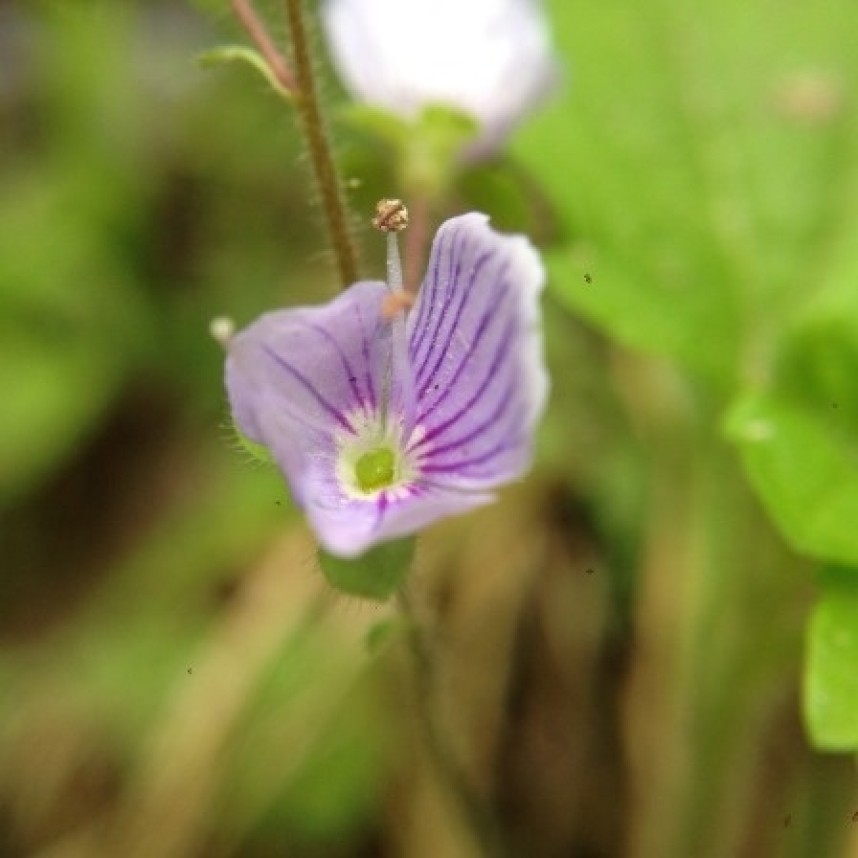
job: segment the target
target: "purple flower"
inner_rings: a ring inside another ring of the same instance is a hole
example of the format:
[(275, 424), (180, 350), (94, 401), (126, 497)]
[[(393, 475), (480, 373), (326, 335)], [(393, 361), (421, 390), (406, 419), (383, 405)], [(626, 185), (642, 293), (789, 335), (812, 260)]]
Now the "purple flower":
[(389, 320), (382, 309), (390, 288), (381, 281), (360, 281), (325, 306), (275, 311), (265, 315), (230, 340), (226, 369), (227, 390), (237, 426), (249, 439), (270, 448), (323, 546), (334, 555), (354, 558), (376, 543), (409, 534), (444, 516), (463, 512), (493, 500), (491, 490), (521, 476), (530, 465), (532, 432), (545, 403), (548, 383), (543, 363), (538, 303), (544, 272), (536, 251), (524, 237), (500, 235), (490, 228), (487, 216), (473, 213), (447, 220), (435, 238), (425, 280), (410, 314)]

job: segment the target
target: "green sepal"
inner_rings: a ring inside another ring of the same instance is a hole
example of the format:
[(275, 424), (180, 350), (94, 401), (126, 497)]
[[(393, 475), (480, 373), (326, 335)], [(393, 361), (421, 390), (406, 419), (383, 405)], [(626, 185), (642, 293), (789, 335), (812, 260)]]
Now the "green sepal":
[(833, 567), (825, 570), (822, 577), (822, 592), (813, 610), (808, 629), (804, 695), (805, 718), (812, 741), (820, 749), (832, 751), (858, 751), (858, 568)]
[(277, 463), (269, 448), (250, 439), (242, 433), (233, 424), (233, 443), (236, 450), (249, 456), (253, 461), (268, 465)]
[(416, 541), (413, 536), (374, 546), (359, 558), (345, 559), (333, 556), (320, 547), (318, 552), (319, 564), (326, 579), (333, 588), (350, 595), (384, 602), (401, 587), (412, 565)]
[(430, 197), (441, 197), (452, 183), (459, 169), (462, 152), (474, 139), (479, 129), (477, 122), (470, 116), (441, 105), (430, 105), (425, 108), (417, 120), (415, 133), (410, 136), (403, 154), (401, 168), (404, 187), (416, 190)]
[(291, 101), (293, 96), (279, 81), (262, 55), (249, 47), (237, 45), (225, 45), (200, 54), (197, 59), (200, 65), (206, 68), (234, 62), (242, 62), (256, 70), (276, 93), (285, 99)]
[(396, 171), (406, 193), (421, 195), (436, 199), (443, 195), (453, 182), (459, 170), (462, 151), (475, 139), (480, 127), (477, 121), (469, 115), (445, 105), (427, 105), (415, 120), (406, 120), (381, 108), (359, 104), (351, 104), (342, 113), (346, 122), (354, 128), (386, 144), (393, 152)]
[(389, 146), (395, 148), (403, 147), (408, 137), (413, 132), (414, 124), (397, 115), (381, 108), (361, 103), (348, 103), (339, 110), (339, 114), (342, 120), (352, 128)]

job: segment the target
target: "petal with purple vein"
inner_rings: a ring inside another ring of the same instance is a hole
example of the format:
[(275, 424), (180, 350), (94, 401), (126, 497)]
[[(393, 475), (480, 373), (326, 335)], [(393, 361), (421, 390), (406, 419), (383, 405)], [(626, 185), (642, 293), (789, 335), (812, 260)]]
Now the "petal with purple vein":
[[(411, 443), (421, 470), (441, 486), (474, 490), (490, 488), (521, 475), (531, 460), (530, 437), (547, 395), (547, 378), (542, 360), (537, 301), (543, 282), (543, 269), (534, 248), (523, 237), (499, 235), (490, 228), (486, 216), (471, 213), (448, 221), (439, 231), (432, 250), (427, 281), (410, 318), (409, 334), (417, 370), (418, 430)], [(459, 272), (447, 282), (437, 272)]]

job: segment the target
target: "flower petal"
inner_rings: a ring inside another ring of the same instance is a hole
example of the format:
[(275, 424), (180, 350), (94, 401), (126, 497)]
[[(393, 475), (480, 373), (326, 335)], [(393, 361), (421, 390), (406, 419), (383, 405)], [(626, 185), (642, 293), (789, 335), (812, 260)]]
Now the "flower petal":
[(445, 517), (463, 513), (490, 502), (495, 498), (489, 493), (459, 491), (445, 486), (425, 484), (409, 487), (407, 496), (394, 496), (384, 491), (371, 500), (345, 499), (337, 495), (335, 490), (326, 496), (317, 496), (305, 511), (321, 544), (332, 554), (346, 558), (358, 556), (375, 544), (411, 534)]
[(381, 392), (379, 385), (387, 370), (391, 353), (390, 325), (383, 322), (381, 308), (387, 288), (382, 282), (359, 282), (326, 306), (285, 310), (265, 314), (230, 341), (226, 370), (227, 391), (238, 428), (251, 439), (269, 448), (286, 474), (297, 501), (303, 505), (307, 499), (306, 482), (311, 461), (334, 456), (336, 432), (355, 433), (360, 415), (372, 415), (377, 409)]
[[(359, 282), (326, 306), (268, 313), (229, 341), (226, 385), (238, 428), (251, 439), (270, 448), (324, 548), (341, 557), (354, 557), (377, 543), (409, 534), (445, 516), (461, 513), (492, 500), (491, 489), (520, 475), (529, 463), (531, 430), (545, 403), (547, 381), (542, 361), (537, 302), (544, 275), (536, 253), (524, 238), (495, 234), (484, 215), (470, 214), (448, 221), (438, 232), (423, 289), (405, 323), (400, 315), (393, 323), (384, 319), (382, 308), (389, 289), (381, 282)], [(380, 443), (389, 445), (397, 463), (391, 485), (368, 489), (359, 479), (356, 462)]]
[(408, 323), (409, 346), (415, 374), (416, 428), (410, 447), (425, 483), (447, 488), (484, 490), (519, 477), (530, 464), (532, 430), (545, 404), (549, 381), (543, 364), (538, 302), (545, 275), (537, 253), (524, 237), (500, 235), (492, 230), (485, 215), (469, 214), (447, 221), (440, 229), (433, 246), (427, 275)]

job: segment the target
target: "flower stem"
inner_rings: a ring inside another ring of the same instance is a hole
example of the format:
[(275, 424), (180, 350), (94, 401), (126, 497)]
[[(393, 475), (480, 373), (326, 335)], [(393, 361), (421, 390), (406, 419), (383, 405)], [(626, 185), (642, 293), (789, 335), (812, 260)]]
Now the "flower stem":
[(340, 282), (344, 288), (357, 280), (357, 255), (349, 229), (349, 220), (344, 197), (318, 98), (308, 33), (304, 15), (303, 0), (284, 0), (291, 35), (295, 76), (297, 84), (296, 104), (302, 124), (323, 209), (325, 213), (330, 242), (335, 254)]
[(400, 291), (403, 287), (403, 277), (401, 260), (398, 241), (398, 234), (390, 231), (387, 235), (387, 286), (393, 291)]
[(496, 858), (505, 854), (498, 824), (486, 802), (473, 787), (456, 757), (446, 734), (435, 703), (435, 693), (437, 666), (433, 650), (426, 633), (417, 616), (410, 598), (402, 587), (397, 594), (397, 606), (406, 623), (409, 649), (412, 661), (416, 695), (420, 705), (416, 707), (426, 747), (437, 773), (460, 808), (461, 815), (484, 856)]

